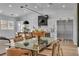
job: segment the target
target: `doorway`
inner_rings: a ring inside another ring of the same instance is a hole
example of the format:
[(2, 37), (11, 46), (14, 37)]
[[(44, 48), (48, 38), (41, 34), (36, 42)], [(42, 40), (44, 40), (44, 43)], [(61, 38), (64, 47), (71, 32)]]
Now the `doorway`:
[(68, 40), (72, 40), (73, 42), (73, 20), (57, 20), (57, 38), (59, 38), (63, 37), (65, 41), (66, 40), (67, 41)]

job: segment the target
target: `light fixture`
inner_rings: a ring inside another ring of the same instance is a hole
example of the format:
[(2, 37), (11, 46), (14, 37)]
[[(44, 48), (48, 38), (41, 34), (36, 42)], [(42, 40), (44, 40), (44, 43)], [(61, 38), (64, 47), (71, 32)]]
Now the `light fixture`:
[(50, 7), (49, 3), (47, 6), (48, 7)]
[(54, 4), (52, 3), (48, 3), (47, 7), (49, 7)]
[(38, 8), (36, 5), (34, 8)]
[(62, 8), (65, 8), (67, 6), (63, 5), (62, 4)]
[(28, 21), (24, 21), (23, 24), (29, 24), (29, 22)]
[(26, 7), (27, 6), (20, 6), (20, 8), (29, 10), (33, 12), (37, 13), (41, 15), (43, 15), (43, 14), (39, 12)]
[(10, 7), (12, 7), (11, 3), (9, 6)]

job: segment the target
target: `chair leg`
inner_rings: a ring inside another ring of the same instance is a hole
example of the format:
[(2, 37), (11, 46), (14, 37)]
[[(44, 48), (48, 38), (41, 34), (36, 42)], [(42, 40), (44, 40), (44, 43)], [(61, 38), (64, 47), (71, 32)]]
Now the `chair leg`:
[(63, 57), (63, 51), (61, 47), (61, 52)]
[(63, 51), (61, 47), (60, 49), (60, 53), (59, 53), (62, 57), (63, 55)]
[(60, 44), (58, 47), (58, 56), (60, 56)]

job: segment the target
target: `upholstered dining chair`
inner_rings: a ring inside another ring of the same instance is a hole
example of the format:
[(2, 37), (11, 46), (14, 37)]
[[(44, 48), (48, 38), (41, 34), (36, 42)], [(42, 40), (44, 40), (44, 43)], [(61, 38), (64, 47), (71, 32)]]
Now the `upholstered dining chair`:
[(9, 39), (5, 37), (0, 37), (0, 56), (4, 55), (5, 53), (6, 55), (6, 50), (4, 49), (9, 48), (12, 46), (8, 45), (9, 44), (11, 43), (10, 39)]
[[(10, 39), (9, 39), (5, 37), (0, 37), (0, 40), (4, 41), (8, 41), (8, 43), (11, 43)], [(11, 47), (10, 45), (9, 48)]]
[(16, 35), (14, 39), (14, 42), (22, 41), (23, 39), (22, 35)]

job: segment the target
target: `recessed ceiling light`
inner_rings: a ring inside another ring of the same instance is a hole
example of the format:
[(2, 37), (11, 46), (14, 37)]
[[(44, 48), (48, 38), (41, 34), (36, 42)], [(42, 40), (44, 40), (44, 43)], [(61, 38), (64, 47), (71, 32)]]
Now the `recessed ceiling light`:
[(10, 7), (12, 7), (11, 3), (9, 6)]
[(63, 5), (61, 6), (64, 8), (67, 6)]
[(50, 7), (49, 3), (47, 6), (48, 7)]
[(4, 11), (0, 10), (0, 14), (1, 13)]
[(53, 3), (49, 3), (48, 2), (47, 7), (51, 7), (49, 6), (53, 5)]
[(38, 8), (36, 5), (34, 8)]

